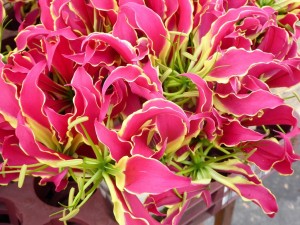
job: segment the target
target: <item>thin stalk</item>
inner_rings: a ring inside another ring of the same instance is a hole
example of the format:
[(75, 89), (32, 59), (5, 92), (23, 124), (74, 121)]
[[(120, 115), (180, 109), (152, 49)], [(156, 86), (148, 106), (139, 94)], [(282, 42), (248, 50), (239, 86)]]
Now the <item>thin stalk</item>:
[(236, 157), (236, 153), (233, 153), (231, 154), (220, 156), (217, 157), (206, 161), (204, 163), (205, 166), (209, 165), (211, 163), (215, 163), (221, 161), (222, 161), (229, 158)]
[(100, 160), (102, 158), (102, 154), (101, 153), (93, 142), (91, 138), (85, 128), (82, 124), (81, 122), (80, 124), (81, 128), (82, 128), (87, 139), (92, 148), (92, 149), (94, 152), (96, 156), (96, 158)]

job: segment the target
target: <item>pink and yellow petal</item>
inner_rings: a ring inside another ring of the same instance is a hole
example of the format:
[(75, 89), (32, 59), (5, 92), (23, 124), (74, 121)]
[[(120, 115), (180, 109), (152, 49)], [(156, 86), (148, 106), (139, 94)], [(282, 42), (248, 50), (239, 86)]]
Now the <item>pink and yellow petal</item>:
[(237, 194), (241, 196), (243, 200), (247, 201), (251, 201), (253, 202), (262, 208), (262, 209), (268, 216), (273, 217), (278, 210), (278, 206), (276, 202), (276, 200), (273, 194), (266, 188), (261, 184), (257, 184), (250, 181), (244, 178), (239, 176), (231, 177), (226, 177), (217, 172), (212, 169), (209, 169), (209, 172), (214, 180), (226, 186), (236, 192)]
[(137, 155), (127, 159), (124, 172), (125, 176), (124, 189), (132, 193), (139, 194), (145, 193), (154, 194), (158, 194), (169, 190), (174, 188), (178, 188), (186, 186), (190, 184), (191, 180), (188, 178), (176, 175), (171, 171), (164, 165), (159, 161), (154, 159), (142, 157), (142, 156)]

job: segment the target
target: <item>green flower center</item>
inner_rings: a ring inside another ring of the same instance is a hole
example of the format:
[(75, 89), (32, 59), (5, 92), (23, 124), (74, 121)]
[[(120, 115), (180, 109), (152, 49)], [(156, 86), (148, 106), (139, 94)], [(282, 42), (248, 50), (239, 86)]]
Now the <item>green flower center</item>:
[(185, 73), (190, 73), (198, 75), (204, 79), (212, 69), (218, 57), (217, 53), (210, 55), (211, 47), (209, 43), (210, 37), (209, 33), (200, 39), (199, 41), (195, 34), (196, 31), (192, 31), (189, 35), (173, 31), (170, 31), (170, 47), (167, 51), (166, 55), (154, 60), (154, 65), (158, 66), (160, 79), (163, 85), (164, 97), (180, 106), (186, 110), (193, 110), (197, 102), (198, 92), (197, 88), (193, 82), (188, 78), (181, 75)]

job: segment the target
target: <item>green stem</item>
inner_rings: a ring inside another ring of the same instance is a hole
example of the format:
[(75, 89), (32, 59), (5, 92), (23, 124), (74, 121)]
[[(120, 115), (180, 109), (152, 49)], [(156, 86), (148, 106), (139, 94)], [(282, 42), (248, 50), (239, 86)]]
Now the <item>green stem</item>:
[[(27, 165), (27, 168), (35, 167), (44, 165), (40, 163), (35, 163), (37, 164), (33, 164)], [(15, 168), (20, 168), (20, 166), (9, 166), (10, 169)]]
[[(93, 188), (96, 184), (98, 186), (101, 181), (102, 177), (102, 175), (103, 171), (99, 169), (84, 185), (82, 190), (79, 190), (78, 194), (74, 198), (72, 206), (68, 206), (72, 208), (74, 208), (73, 209), (77, 207), (82, 197), (82, 192), (83, 192), (93, 183), (94, 183)], [(89, 196), (85, 196), (85, 200), (87, 197)]]
[(213, 146), (222, 152), (226, 154), (232, 154), (230, 152), (220, 146), (217, 145)]
[[(30, 173), (38, 172), (42, 170), (43, 170), (48, 167), (48, 165), (44, 165), (42, 166), (37, 168), (33, 170), (29, 170), (27, 174), (32, 174)], [(0, 174), (4, 175), (7, 174), (15, 173), (19, 173), (21, 172), (21, 168), (20, 170), (5, 171), (1, 171)], [(10, 168), (9, 166), (8, 168)]]
[(209, 165), (210, 163), (214, 163), (225, 160), (226, 159), (236, 157), (236, 153), (232, 153), (232, 154), (225, 155), (216, 157), (206, 161), (204, 163), (205, 166)]
[(184, 73), (185, 72), (183, 67), (181, 59), (179, 53), (179, 51), (176, 51), (176, 54), (175, 54), (177, 61), (180, 73)]
[(187, 85), (185, 82), (180, 89), (178, 91), (170, 93), (168, 92), (164, 92), (164, 95), (169, 96), (173, 96), (182, 95), (180, 94), (184, 93), (185, 89), (186, 89)]
[(185, 97), (186, 98), (198, 97), (199, 95), (198, 91), (188, 91), (190, 92), (185, 92), (179, 95), (173, 96), (172, 95), (172, 100), (179, 98)]
[(111, 175), (116, 176), (120, 173), (120, 169), (113, 167), (113, 165), (109, 164), (106, 166), (104, 166), (104, 168), (106, 172), (107, 173)]
[(204, 153), (205, 157), (214, 146), (214, 144), (212, 143), (205, 149)]
[(13, 20), (11, 18), (4, 26), (3, 21), (4, 21), (8, 18), (7, 17), (6, 15), (3, 20), (2, 22), (1, 20), (0, 29), (0, 51), (2, 48), (2, 43), (3, 33), (8, 24)]
[(280, 125), (276, 124), (278, 125), (276, 125), (280, 131), (284, 134), (285, 134), (285, 132)]
[(171, 160), (170, 165), (174, 167), (180, 171), (183, 169), (179, 166), (179, 165), (172, 161)]
[(183, 175), (191, 172), (195, 170), (195, 168), (193, 167), (189, 167), (188, 169), (182, 170), (176, 173), (179, 175)]
[(181, 164), (188, 165), (193, 165), (193, 163), (189, 161), (182, 161)]
[[(189, 98), (184, 98), (186, 99), (182, 99), (181, 101), (176, 101), (175, 103), (180, 106), (182, 106), (190, 100)], [(171, 100), (170, 98), (169, 100)]]
[(82, 124), (81, 122), (80, 125), (83, 130), (85, 135), (95, 154), (97, 159), (100, 160), (102, 158), (102, 154), (101, 153), (93, 142), (91, 138), (85, 128)]
[(299, 102), (300, 102), (300, 98), (299, 94), (294, 91), (293, 92), (294, 96), (296, 97)]
[(172, 88), (181, 86), (182, 84), (183, 83), (174, 80), (170, 80), (172, 78), (168, 79), (168, 81), (165, 82), (164, 87), (168, 89), (168, 88)]

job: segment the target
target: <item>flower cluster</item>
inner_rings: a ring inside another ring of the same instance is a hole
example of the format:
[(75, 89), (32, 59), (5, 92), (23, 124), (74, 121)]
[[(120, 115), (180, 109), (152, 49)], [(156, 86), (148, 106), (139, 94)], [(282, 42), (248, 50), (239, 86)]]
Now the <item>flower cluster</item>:
[[(20, 188), (27, 175), (41, 178), (40, 185), (53, 181), (57, 191), (63, 190), (72, 178), (78, 185), (78, 192), (70, 191), (69, 204), (65, 209), (64, 221), (74, 216), (104, 180), (109, 189), (116, 219), (119, 224), (178, 224), (182, 215), (192, 199), (202, 197), (209, 205), (210, 197), (209, 187), (212, 182), (218, 182), (234, 191), (245, 200), (255, 202), (267, 214), (272, 217), (278, 210), (275, 198), (253, 171), (253, 165), (264, 171), (276, 170), (281, 174), (288, 175), (293, 173), (292, 164), (300, 158), (293, 150), (291, 138), (299, 134), (298, 120), (292, 107), (273, 91), (277, 88), (290, 87), (300, 83), (300, 60), (298, 48), (300, 33), (299, 21), (300, 2), (283, 0), (159, 0), (155, 1), (133, 0), (48, 0), (42, 1), (26, 0), (0, 2), (0, 36), (5, 42), (5, 32), (13, 22), (19, 31), (12, 45), (1, 46), (0, 76), (0, 141), (1, 145), (0, 184), (18, 181)], [(293, 97), (300, 99), (295, 92)]]

